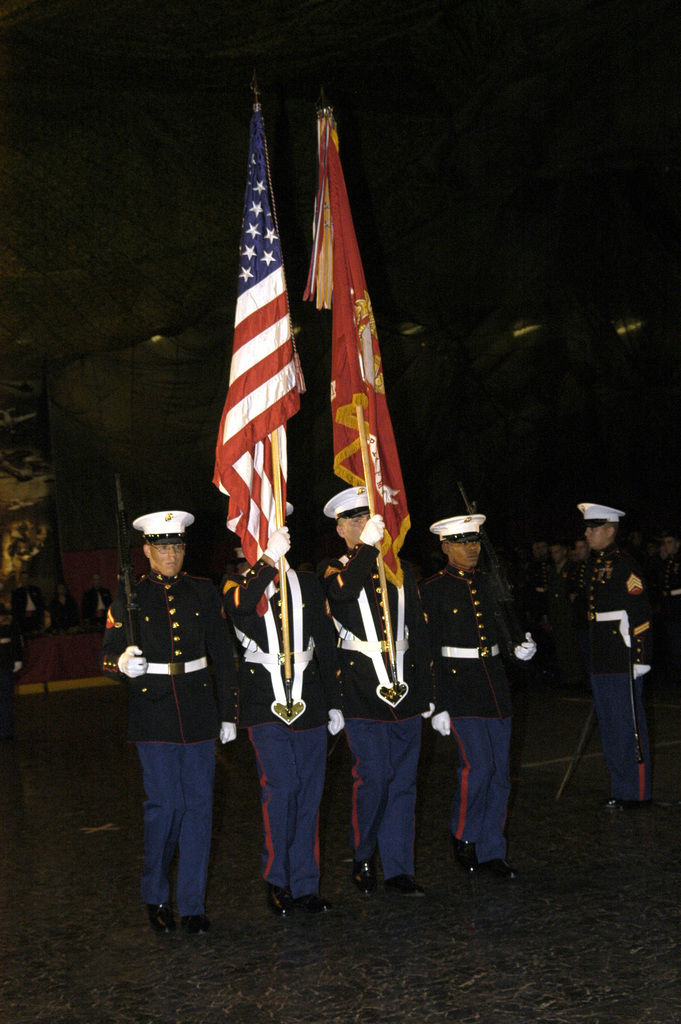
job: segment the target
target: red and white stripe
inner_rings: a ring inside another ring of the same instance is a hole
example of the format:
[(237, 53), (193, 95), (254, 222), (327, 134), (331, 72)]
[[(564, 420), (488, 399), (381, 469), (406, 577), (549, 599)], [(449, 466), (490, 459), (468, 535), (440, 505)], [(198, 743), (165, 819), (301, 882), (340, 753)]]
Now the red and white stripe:
[(300, 402), (284, 273), (281, 267), (240, 296), (236, 308), (234, 341), (229, 390), (219, 429), (214, 483), (230, 497), (227, 526), (240, 536), (245, 557), (253, 564), (266, 548), (268, 536), (276, 527), (270, 434), (276, 430), (278, 435), (284, 508), (287, 465), (285, 423), (298, 410)]

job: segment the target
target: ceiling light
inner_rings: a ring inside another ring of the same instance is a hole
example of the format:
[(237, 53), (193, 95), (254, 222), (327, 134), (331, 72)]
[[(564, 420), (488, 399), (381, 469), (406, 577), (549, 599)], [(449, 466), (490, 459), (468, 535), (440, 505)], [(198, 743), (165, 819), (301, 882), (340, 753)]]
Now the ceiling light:
[(518, 338), (537, 331), (541, 329), (543, 325), (541, 324), (526, 324), (519, 320), (513, 327), (512, 332), (514, 337)]
[(627, 318), (621, 318), (612, 322), (616, 332), (620, 336), (625, 336), (630, 333), (638, 330), (645, 326), (645, 321), (631, 317)]
[(404, 336), (409, 337), (421, 334), (425, 331), (425, 327), (419, 324), (407, 321), (403, 321), (397, 325), (397, 332)]

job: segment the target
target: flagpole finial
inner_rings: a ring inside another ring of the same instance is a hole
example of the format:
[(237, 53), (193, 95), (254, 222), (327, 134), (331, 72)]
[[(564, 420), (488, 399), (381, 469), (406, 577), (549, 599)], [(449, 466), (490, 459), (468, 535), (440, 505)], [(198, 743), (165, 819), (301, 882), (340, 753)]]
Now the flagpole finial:
[(316, 105), (318, 115), (325, 116), (332, 114), (332, 108), (327, 105), (323, 86), (321, 87), (319, 96)]
[(260, 101), (259, 97), (260, 95), (258, 87), (257, 77), (255, 69), (254, 69), (251, 82), (251, 89), (253, 93), (254, 99), (254, 109), (260, 109)]

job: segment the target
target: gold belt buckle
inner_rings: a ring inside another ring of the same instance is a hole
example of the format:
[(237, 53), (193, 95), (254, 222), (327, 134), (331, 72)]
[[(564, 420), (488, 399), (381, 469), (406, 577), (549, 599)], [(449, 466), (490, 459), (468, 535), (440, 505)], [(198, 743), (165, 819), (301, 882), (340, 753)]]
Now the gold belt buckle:
[(485, 658), (491, 656), (491, 651), (488, 646), (484, 646), (479, 648), (479, 654), (480, 658)]
[(177, 662), (175, 663), (168, 663), (168, 669), (169, 675), (173, 676), (175, 675), (184, 674), (184, 662)]

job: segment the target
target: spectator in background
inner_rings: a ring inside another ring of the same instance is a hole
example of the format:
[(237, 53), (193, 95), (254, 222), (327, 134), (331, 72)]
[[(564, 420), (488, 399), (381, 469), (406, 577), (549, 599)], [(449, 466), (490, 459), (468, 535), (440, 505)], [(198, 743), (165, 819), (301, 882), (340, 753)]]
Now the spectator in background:
[(100, 573), (95, 573), (92, 578), (92, 587), (83, 593), (81, 608), (83, 626), (88, 629), (92, 629), (103, 632), (108, 608), (111, 604), (112, 600), (110, 591), (102, 585)]
[(572, 626), (586, 676), (590, 673), (589, 632), (587, 584), (588, 575), (590, 571), (589, 566), (590, 547), (584, 537), (576, 540), (570, 551), (570, 576), (568, 586), (569, 599), (571, 603)]
[(665, 530), (662, 534), (659, 552), (659, 567), (656, 575), (655, 586), (656, 605), (667, 649), (667, 669), (669, 681), (676, 683), (681, 682), (681, 533), (677, 528)]
[(48, 608), (50, 619), (50, 631), (55, 632), (64, 632), (79, 627), (80, 621), (77, 603), (63, 582), (57, 584), (54, 596)]
[(15, 683), (14, 674), (19, 671), (22, 665), (22, 642), (19, 629), (9, 609), (4, 606), (0, 605), (0, 740), (10, 740), (14, 738), (14, 693)]
[(11, 606), (12, 614), (23, 638), (37, 634), (42, 631), (44, 624), (45, 601), (41, 590), (36, 584), (29, 581), (28, 572), (23, 569), (19, 574), (17, 587), (12, 591), (11, 600)]
[(552, 565), (548, 541), (541, 539), (532, 542), (532, 557), (528, 565), (526, 580), (523, 590), (526, 627), (531, 632), (537, 648), (536, 655), (532, 664), (531, 675), (536, 682), (554, 684), (557, 674), (556, 652), (551, 634), (548, 616), (549, 571)]
[(586, 682), (578, 650), (576, 637), (573, 627), (571, 593), (571, 579), (573, 564), (568, 559), (568, 545), (562, 541), (555, 541), (550, 546), (551, 563), (547, 573), (547, 614), (555, 651), (558, 674), (558, 682), (563, 686), (578, 686)]

